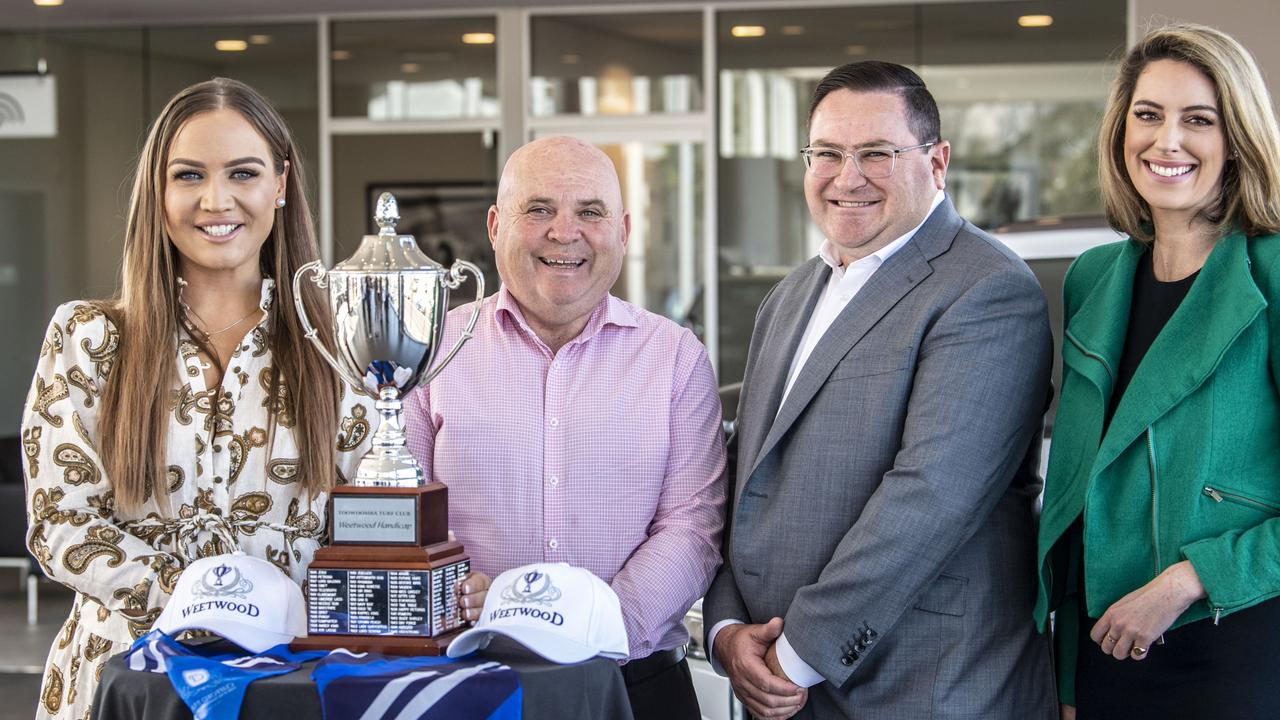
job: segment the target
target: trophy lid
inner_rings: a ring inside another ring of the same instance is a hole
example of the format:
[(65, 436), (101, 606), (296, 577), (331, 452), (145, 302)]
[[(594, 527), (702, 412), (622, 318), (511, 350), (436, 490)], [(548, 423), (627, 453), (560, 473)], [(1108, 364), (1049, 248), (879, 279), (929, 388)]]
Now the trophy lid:
[(359, 247), (351, 257), (335, 266), (332, 272), (348, 272), (371, 273), (416, 271), (443, 275), (449, 272), (421, 251), (412, 235), (398, 235), (395, 226), (399, 219), (398, 205), (392, 193), (383, 192), (377, 202), (374, 218), (379, 228), (378, 234), (364, 236)]

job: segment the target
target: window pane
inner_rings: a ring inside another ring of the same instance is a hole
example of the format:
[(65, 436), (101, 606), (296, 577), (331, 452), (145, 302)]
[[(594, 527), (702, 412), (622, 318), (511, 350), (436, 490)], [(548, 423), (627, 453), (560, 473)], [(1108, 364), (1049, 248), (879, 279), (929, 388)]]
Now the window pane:
[(538, 116), (561, 114), (596, 115), (635, 115), (697, 112), (703, 110), (702, 85), (702, 14), (694, 12), (678, 13), (612, 14), (588, 16), (545, 16), (532, 18), (532, 74), (529, 91), (531, 115)]
[[(888, 60), (913, 67), (923, 76), (939, 104), (943, 138), (953, 143), (947, 188), (961, 213), (990, 230), (1093, 216), (1100, 225), (1101, 203), (1096, 182), (1095, 136), (1116, 56), (1124, 42), (1126, 3), (1122, 0), (1049, 0), (1033, 2), (934, 3), (885, 7), (819, 8), (780, 11), (742, 10), (718, 14), (717, 43), (719, 102), (720, 367), (724, 383), (741, 377), (754, 310), (768, 288), (788, 270), (815, 253), (823, 238), (810, 221), (803, 195), (803, 164), (797, 151), (805, 144), (808, 107), (815, 84), (835, 65), (861, 59)], [(1050, 14), (1054, 22), (1047, 28), (1020, 28), (1017, 18), (1025, 14)]]
[(614, 162), (621, 181), (624, 205), (631, 215), (631, 232), (622, 272), (612, 291), (617, 296), (688, 326), (702, 337), (702, 186), (702, 144), (695, 142), (630, 142), (599, 145)]
[(332, 103), (334, 117), (352, 117), (379, 120), (484, 118), (497, 116), (499, 108), (496, 90), (496, 53), (495, 18), (491, 17), (380, 21), (342, 21), (333, 23), (331, 47)]
[[(1052, 0), (1045, 2), (996, 2), (922, 6), (922, 74), (940, 105), (944, 135), (954, 144), (947, 185), (961, 213), (983, 228), (998, 229), (1087, 217), (1102, 225), (1102, 208), (1096, 173), (1096, 135), (1110, 82), (1116, 71), (1113, 60), (1123, 48), (1126, 6), (1117, 0)], [(1051, 16), (1051, 26), (1038, 28), (1021, 28), (1017, 18), (1030, 14)]]

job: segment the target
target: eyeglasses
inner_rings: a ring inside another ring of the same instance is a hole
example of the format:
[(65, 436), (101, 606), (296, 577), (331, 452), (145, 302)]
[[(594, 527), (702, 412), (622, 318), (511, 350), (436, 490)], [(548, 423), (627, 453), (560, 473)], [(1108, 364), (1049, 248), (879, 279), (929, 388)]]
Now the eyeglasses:
[(856, 168), (863, 177), (870, 179), (880, 179), (890, 177), (894, 172), (897, 156), (913, 150), (931, 148), (937, 141), (906, 147), (898, 148), (883, 146), (864, 147), (850, 153), (839, 148), (827, 146), (808, 146), (800, 150), (810, 174), (820, 178), (833, 178), (839, 175), (843, 169), (845, 158), (852, 158)]

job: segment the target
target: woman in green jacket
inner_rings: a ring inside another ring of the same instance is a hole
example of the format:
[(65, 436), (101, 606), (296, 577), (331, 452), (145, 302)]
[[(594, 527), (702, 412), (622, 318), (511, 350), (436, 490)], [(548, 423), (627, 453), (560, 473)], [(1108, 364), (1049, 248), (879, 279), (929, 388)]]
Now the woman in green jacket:
[(1043, 629), (1053, 611), (1063, 718), (1280, 718), (1280, 696), (1269, 683), (1280, 674), (1280, 654), (1273, 651), (1280, 624), (1280, 518), (1280, 235), (1280, 135), (1263, 79), (1248, 52), (1229, 36), (1205, 26), (1175, 25), (1150, 32), (1124, 59), (1104, 116), (1099, 145), (1101, 181), (1110, 224), (1130, 238), (1088, 251), (1073, 264), (1065, 279), (1062, 393), (1052, 443), (1040, 529), (1038, 621)]

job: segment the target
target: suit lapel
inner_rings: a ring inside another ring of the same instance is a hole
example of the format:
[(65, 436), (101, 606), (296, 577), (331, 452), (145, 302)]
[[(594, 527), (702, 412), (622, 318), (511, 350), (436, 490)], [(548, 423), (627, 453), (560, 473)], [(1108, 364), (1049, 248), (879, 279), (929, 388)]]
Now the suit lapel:
[[(762, 404), (742, 418), (740, 451), (743, 458), (750, 458), (753, 472), (758, 461), (760, 444), (777, 413), (792, 361), (798, 349), (805, 330), (831, 274), (829, 267), (819, 259), (814, 259), (802, 271), (800, 281), (776, 299), (777, 317), (768, 327), (758, 363), (762, 371), (752, 374), (765, 383)], [(793, 307), (800, 312), (791, 312)], [(798, 322), (797, 317), (805, 319)]]
[(1104, 437), (1094, 466), (1096, 471), (1106, 467), (1155, 421), (1203, 383), (1215, 369), (1229, 347), (1266, 307), (1266, 302), (1252, 278), (1246, 240), (1241, 233), (1232, 233), (1218, 242), (1183, 301), (1156, 338), (1136, 370), (1120, 402)]
[[(934, 212), (913, 238), (879, 268), (835, 320), (811, 353), (771, 426), (751, 467), (752, 474), (760, 463), (792, 426), (825, 383), (831, 372), (843, 357), (909, 292), (933, 272), (929, 261), (947, 249), (963, 224), (947, 198)], [(788, 368), (799, 342), (791, 348), (786, 363)], [(799, 323), (801, 334), (809, 316), (804, 323)], [(786, 373), (784, 369), (782, 383), (785, 388)]]

